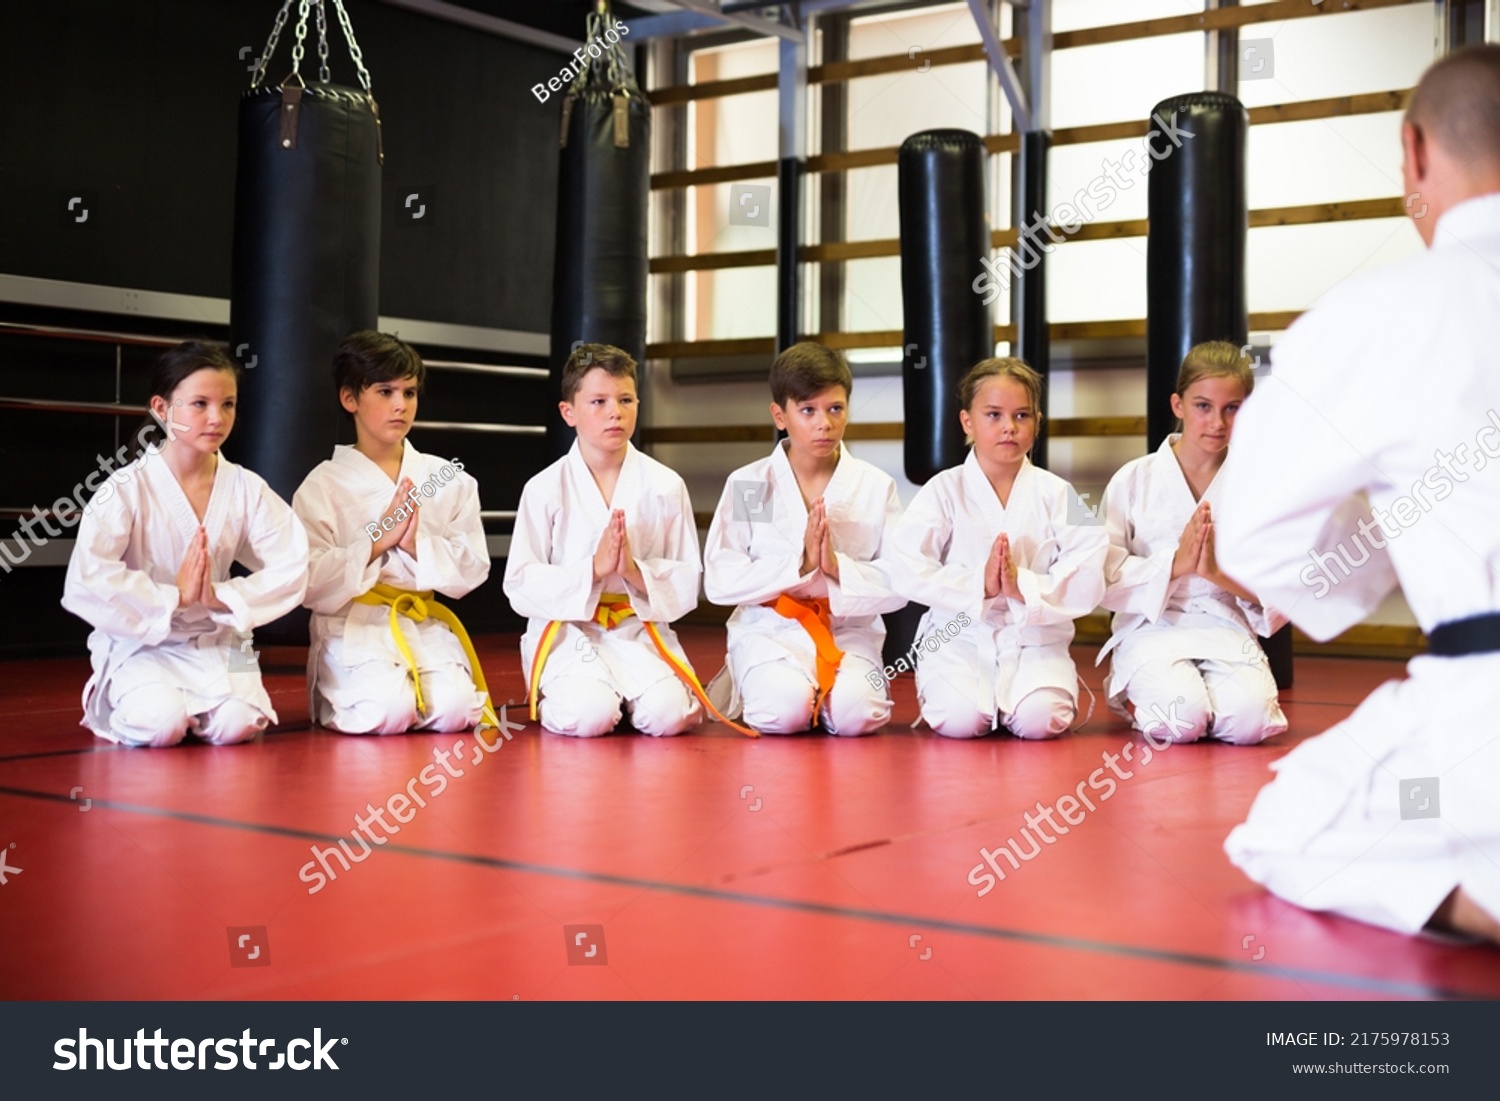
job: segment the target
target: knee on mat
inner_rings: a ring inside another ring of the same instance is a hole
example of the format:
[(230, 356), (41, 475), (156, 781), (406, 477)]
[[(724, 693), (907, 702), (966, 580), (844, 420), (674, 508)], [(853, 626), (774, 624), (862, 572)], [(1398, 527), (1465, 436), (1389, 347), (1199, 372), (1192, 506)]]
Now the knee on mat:
[(979, 709), (973, 699), (943, 676), (937, 676), (918, 684), (918, 694), (922, 718), (933, 731), (943, 737), (966, 739), (985, 736), (994, 730), (994, 716)]
[(889, 719), (893, 706), (883, 691), (875, 690), (865, 678), (840, 677), (834, 686), (825, 705), (825, 725), (829, 732), (842, 736), (863, 736), (879, 730)]
[(815, 725), (814, 706), (816, 691), (805, 675), (787, 662), (773, 662), (751, 668), (744, 676), (740, 685), (743, 707), (742, 722), (761, 733), (786, 734), (807, 732)]
[(125, 694), (114, 709), (110, 730), (124, 743), (138, 746), (167, 747), (179, 744), (188, 732), (191, 720), (180, 690), (166, 685), (143, 685)]
[(601, 682), (575, 682), (544, 695), (539, 706), (539, 717), (544, 728), (554, 733), (577, 737), (598, 737), (612, 732), (621, 720), (621, 698), (607, 685)]
[(357, 735), (387, 735), (404, 733), (414, 728), (420, 720), (412, 687), (408, 679), (401, 678), (378, 690), (366, 689), (370, 695), (352, 707), (332, 708), (332, 716), (323, 725), (339, 733)]
[(477, 702), (477, 694), (469, 675), (451, 675), (443, 673), (423, 677), (423, 694), (426, 707), (421, 720), (422, 729), (442, 733), (457, 732), (473, 729), (480, 719), (482, 708)]
[(873, 733), (883, 727), (889, 719), (892, 709), (889, 701), (863, 696), (853, 699), (840, 699), (836, 689), (826, 706), (827, 713), (825, 723), (829, 733), (841, 736), (863, 736)]
[(745, 724), (759, 732), (770, 734), (786, 734), (808, 732), (814, 724), (813, 711), (814, 695), (809, 689), (804, 698), (783, 696), (778, 697), (748, 697), (744, 700), (742, 717)]
[(1059, 692), (1037, 691), (1029, 694), (1019, 702), (1014, 713), (1007, 724), (1007, 728), (1016, 736), (1028, 740), (1043, 740), (1055, 738), (1066, 732), (1076, 717), (1076, 707), (1067, 696)]
[(922, 706), (922, 718), (934, 732), (943, 737), (962, 739), (967, 739), (985, 736), (992, 732), (993, 726), (991, 718), (969, 705), (951, 708), (943, 704), (924, 702)]
[(674, 678), (655, 684), (634, 701), (631, 706), (632, 724), (639, 732), (658, 737), (675, 736), (685, 732), (702, 721), (702, 708), (682, 683)]
[(1183, 701), (1177, 696), (1165, 702), (1151, 701), (1146, 703), (1134, 702), (1134, 722), (1137, 729), (1150, 735), (1155, 742), (1168, 741), (1179, 744), (1199, 741), (1207, 736), (1212, 717), (1206, 700)]
[(231, 699), (215, 708), (205, 716), (200, 731), (200, 737), (211, 744), (220, 745), (236, 744), (255, 739), (269, 724), (269, 720), (259, 709), (242, 700)]
[(1270, 737), (1282, 733), (1288, 728), (1284, 719), (1273, 720), (1264, 705), (1254, 705), (1215, 715), (1212, 724), (1212, 737), (1233, 745), (1255, 745)]

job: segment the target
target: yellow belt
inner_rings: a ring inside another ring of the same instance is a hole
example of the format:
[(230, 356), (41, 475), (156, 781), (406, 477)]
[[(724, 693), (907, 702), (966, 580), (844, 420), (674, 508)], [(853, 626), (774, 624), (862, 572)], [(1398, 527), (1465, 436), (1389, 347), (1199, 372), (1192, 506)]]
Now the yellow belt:
[[(660, 656), (715, 719), (750, 737), (759, 737), (759, 733), (727, 718), (711, 703), (705, 690), (692, 670), (667, 647), (656, 624), (643, 620), (642, 624)], [(533, 659), (529, 686), (530, 718), (536, 721), (542, 670), (558, 632), (564, 625), (564, 621), (550, 621), (544, 630)], [(626, 594), (606, 593), (601, 596), (591, 620), (607, 630), (612, 630), (628, 619), (637, 615)]]
[(460, 641), (470, 664), (472, 677), (477, 690), (484, 695), (482, 722), (499, 731), (500, 723), (492, 705), (480, 662), (467, 632), (453, 611), (435, 600), (433, 591), (413, 592), (377, 583), (370, 591), (356, 598), (354, 602), (367, 605), (387, 605), (390, 609), (390, 626), (398, 649), (411, 672), (419, 711), (426, 711), (416, 661), (399, 623), (399, 617), (404, 616), (420, 623), (430, 617), (446, 624)]

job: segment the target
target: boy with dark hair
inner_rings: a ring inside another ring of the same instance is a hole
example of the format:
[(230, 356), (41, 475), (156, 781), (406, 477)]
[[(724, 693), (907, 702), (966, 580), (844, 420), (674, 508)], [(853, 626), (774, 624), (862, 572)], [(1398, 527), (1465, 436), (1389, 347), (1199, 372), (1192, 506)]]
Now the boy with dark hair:
[(308, 668), (312, 720), (337, 732), (391, 734), (415, 729), (451, 732), (486, 724), (498, 727), (479, 662), (458, 617), (434, 599), (434, 591), (456, 599), (472, 591), (489, 576), (490, 561), (475, 481), (458, 462), (420, 454), (406, 439), (414, 420), (426, 369), (412, 346), (390, 335), (365, 330), (346, 337), (335, 356), (333, 374), (340, 407), (355, 422), (356, 444), (340, 446), (304, 480), (292, 504), (308, 531), (310, 554), (306, 606), (313, 610)]
[(532, 711), (546, 730), (574, 737), (595, 737), (612, 732), (628, 707), (635, 729), (656, 736), (677, 735), (702, 721), (701, 689), (669, 624), (696, 607), (701, 566), (692, 509), (686, 486), (677, 474), (631, 445), (638, 412), (635, 361), (614, 346), (594, 343), (577, 346), (564, 367), (560, 413), (578, 435), (568, 453), (529, 480), (522, 493), (503, 585), (515, 611), (529, 620), (521, 646)]
[(784, 350), (770, 372), (771, 420), (788, 435), (768, 457), (731, 473), (712, 523), (705, 550), (705, 591), (712, 603), (737, 606), (729, 621), (727, 666), (711, 686), (725, 713), (764, 733), (799, 733), (819, 724), (831, 734), (858, 735), (872, 732), (888, 721), (891, 706), (880, 658), (885, 632), (880, 613), (899, 610), (907, 601), (893, 592), (883, 561), (885, 529), (901, 512), (893, 479), (850, 454), (842, 443), (853, 376), (837, 352), (807, 341)]

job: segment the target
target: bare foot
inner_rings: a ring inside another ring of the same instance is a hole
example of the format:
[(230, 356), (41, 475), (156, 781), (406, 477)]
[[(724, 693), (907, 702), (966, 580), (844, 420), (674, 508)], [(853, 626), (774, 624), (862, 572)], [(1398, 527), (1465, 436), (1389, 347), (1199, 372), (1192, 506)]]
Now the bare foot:
[(1429, 927), (1445, 931), (1455, 932), (1481, 938), (1493, 944), (1500, 945), (1500, 922), (1480, 907), (1460, 888), (1456, 888), (1440, 906), (1429, 921)]

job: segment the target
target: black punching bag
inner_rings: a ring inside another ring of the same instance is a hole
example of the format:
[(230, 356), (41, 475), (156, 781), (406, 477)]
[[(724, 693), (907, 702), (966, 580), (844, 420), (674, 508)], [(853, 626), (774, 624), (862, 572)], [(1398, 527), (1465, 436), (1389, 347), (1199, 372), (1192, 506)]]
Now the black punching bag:
[(248, 91), (240, 101), (239, 150), (234, 193), (234, 263), (230, 284), (230, 350), (247, 370), (240, 386), (240, 419), (233, 438), (240, 460), (289, 502), (309, 470), (333, 454), (341, 417), (333, 395), (333, 354), (349, 332), (375, 328), (380, 310), (380, 115), (351, 25), (340, 17), (363, 90), (330, 84), (325, 26), (319, 25), (320, 80), (307, 85), (299, 71), (307, 25), (306, 4), (297, 26), (292, 71), (279, 86), (261, 86), (291, 5), (284, 5)]
[(900, 146), (898, 167), (904, 336), (903, 374), (905, 474), (913, 482), (921, 485), (943, 469), (960, 464), (965, 459), (965, 440), (958, 418), (958, 383), (974, 364), (994, 354), (994, 335), (990, 307), (972, 285), (991, 249), (984, 188), (985, 147), (979, 135), (963, 130), (933, 130), (912, 135)]
[[(1197, 343), (1219, 339), (1243, 347), (1247, 343), (1246, 250), (1248, 219), (1246, 188), (1247, 111), (1236, 97), (1220, 92), (1199, 92), (1164, 100), (1152, 111), (1150, 143), (1154, 160), (1149, 176), (1147, 395), (1148, 448), (1154, 451), (1176, 427), (1169, 403), (1184, 356)], [(1278, 688), (1290, 688), (1293, 677), (1290, 626), (1263, 643)]]
[[(551, 328), (551, 365), (554, 388), (559, 388), (562, 368), (577, 342), (599, 342), (621, 347), (640, 363), (645, 354), (648, 265), (647, 215), (649, 195), (650, 103), (636, 84), (624, 46), (629, 29), (605, 10), (589, 15), (582, 65), (563, 102)], [(574, 431), (553, 417), (548, 430), (549, 450), (558, 457), (571, 447)]]
[(1245, 346), (1248, 326), (1245, 274), (1248, 219), (1246, 193), (1247, 111), (1237, 98), (1224, 93), (1200, 91), (1161, 102), (1152, 113), (1150, 141), (1154, 160), (1148, 178), (1147, 407), (1148, 447), (1154, 451), (1176, 426), (1170, 403), (1182, 361), (1191, 347), (1203, 341), (1222, 340)]

